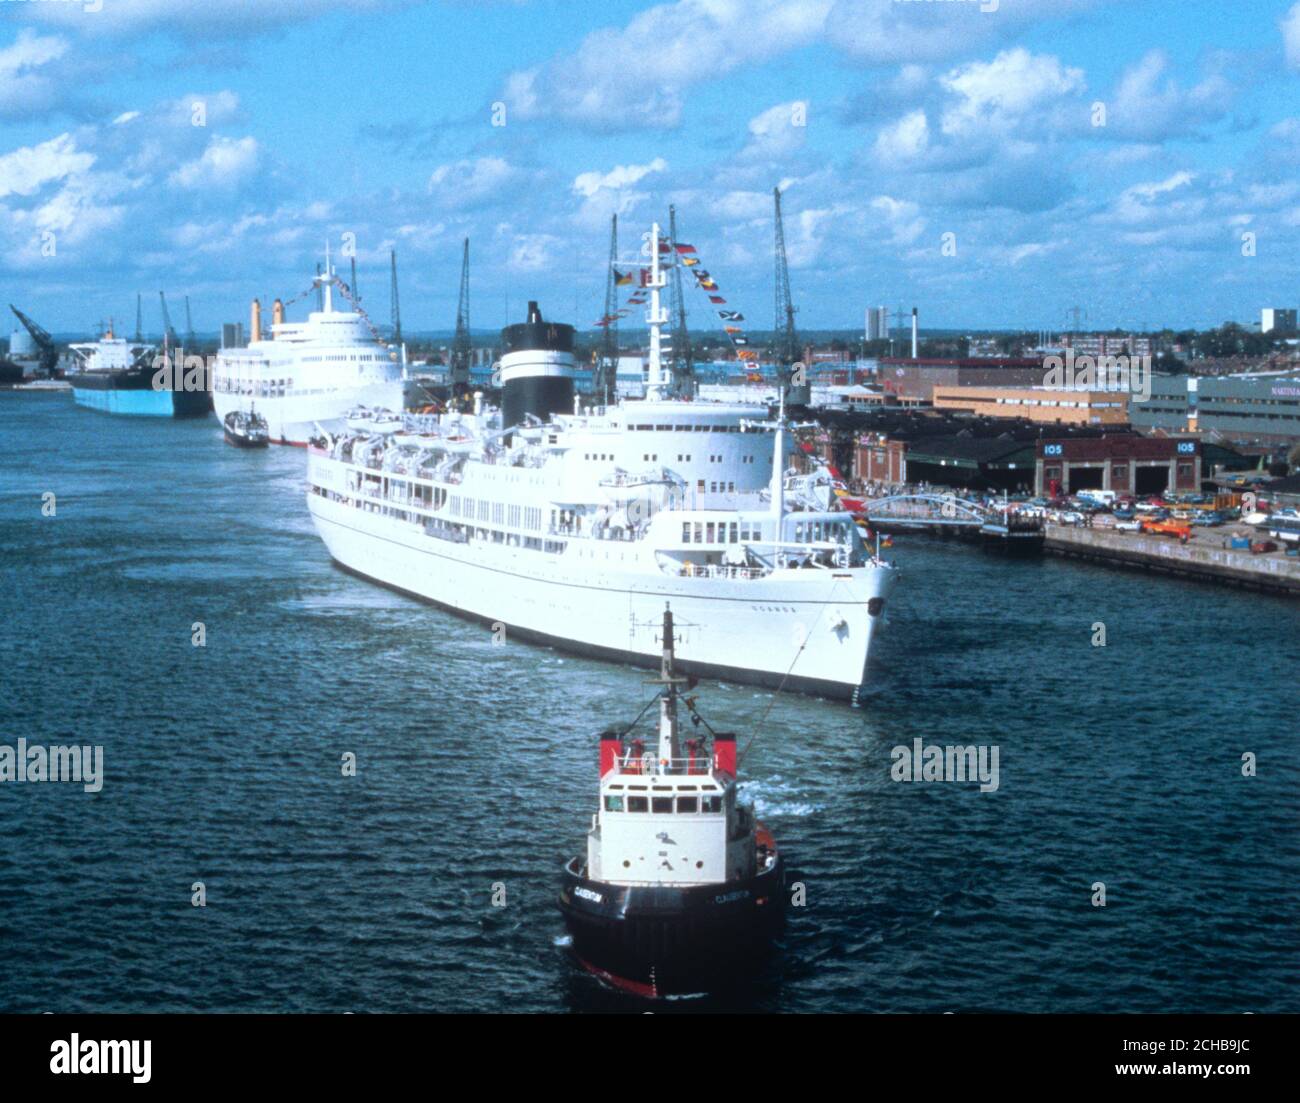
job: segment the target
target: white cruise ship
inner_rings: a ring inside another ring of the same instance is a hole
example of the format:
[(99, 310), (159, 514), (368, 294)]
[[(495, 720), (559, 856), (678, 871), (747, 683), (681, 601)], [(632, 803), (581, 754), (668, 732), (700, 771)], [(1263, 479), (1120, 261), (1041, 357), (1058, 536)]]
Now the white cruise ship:
[(285, 323), (283, 303), (275, 300), (270, 337), (262, 338), (260, 303), (255, 299), (252, 305), (250, 341), (246, 348), (219, 350), (212, 375), (213, 407), (220, 422), (232, 411), (250, 412), (254, 409), (267, 420), (271, 442), (303, 446), (318, 432), (343, 430), (348, 411), (360, 405), (402, 410), (406, 369), (405, 348), (383, 343), (364, 312), (334, 310), (333, 297), (336, 286), (346, 299), (347, 293), (337, 280), (327, 254), (325, 272), (314, 280), (323, 288), (323, 310), (311, 312), (304, 323)]
[(533, 303), (527, 320), (503, 331), (502, 410), (402, 419), (383, 414), (353, 418), (349, 431), (320, 437), (309, 450), (308, 505), (332, 559), (348, 570), (495, 627), (509, 641), (536, 641), (610, 660), (654, 666), (662, 655), (657, 636), (666, 602), (672, 606), (690, 673), (856, 700), (896, 571), (868, 548), (849, 513), (804, 507), (786, 490), (787, 422), (756, 422), (753, 406), (666, 399), (671, 383), (660, 357), (664, 276), (655, 248), (648, 268), (651, 382), (647, 399), (579, 413), (574, 397), (573, 327), (545, 322)]

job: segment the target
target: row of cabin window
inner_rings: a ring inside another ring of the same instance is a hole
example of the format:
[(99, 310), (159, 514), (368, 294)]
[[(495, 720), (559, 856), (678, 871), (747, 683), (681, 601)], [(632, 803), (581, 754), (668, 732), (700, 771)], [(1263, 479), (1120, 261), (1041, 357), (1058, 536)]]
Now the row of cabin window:
[(746, 522), (700, 522), (683, 522), (682, 537), (682, 544), (747, 543), (756, 542), (761, 539), (761, 528), (752, 527)]
[(456, 517), (518, 528), (540, 530), (542, 526), (542, 512), (540, 508), (509, 505), (453, 495), (451, 499), (451, 515)]
[(676, 426), (669, 425), (634, 424), (628, 427), (633, 431), (676, 432), (712, 432), (735, 433), (742, 432), (739, 425), (713, 425), (701, 424)]
[(844, 524), (840, 522), (798, 522), (795, 527), (795, 542), (844, 542), (847, 537), (847, 530)]
[(723, 797), (719, 795), (698, 797), (694, 796), (656, 797), (605, 795), (605, 812), (616, 812), (670, 814), (674, 813), (674, 798), (676, 802), (676, 814), (720, 813), (723, 811)]

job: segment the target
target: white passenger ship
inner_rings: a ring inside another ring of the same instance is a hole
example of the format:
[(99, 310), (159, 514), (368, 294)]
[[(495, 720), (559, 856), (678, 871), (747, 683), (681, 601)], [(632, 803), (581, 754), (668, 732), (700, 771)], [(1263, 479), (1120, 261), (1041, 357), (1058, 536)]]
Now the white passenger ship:
[(801, 508), (786, 496), (787, 421), (755, 422), (752, 406), (665, 399), (671, 383), (660, 357), (664, 276), (657, 249), (650, 249), (651, 387), (647, 399), (578, 413), (574, 398), (573, 327), (544, 322), (534, 302), (527, 321), (504, 330), (502, 411), (400, 419), (384, 414), (353, 420), (350, 431), (322, 436), (309, 451), (308, 505), (332, 559), (353, 572), (505, 630), (507, 638), (540, 641), (592, 656), (650, 666), (659, 662), (658, 621), (668, 601), (688, 642), (684, 667), (690, 673), (856, 699), (896, 571), (867, 548), (849, 513)]
[(350, 298), (336, 277), (327, 255), (324, 273), (314, 280), (323, 289), (323, 310), (310, 312), (306, 323), (286, 323), (282, 301), (275, 299), (270, 338), (262, 338), (260, 302), (253, 300), (249, 345), (245, 348), (219, 350), (213, 370), (212, 395), (216, 416), (222, 423), (233, 410), (248, 413), (254, 408), (267, 420), (272, 443), (304, 446), (320, 431), (337, 432), (344, 428), (348, 411), (359, 405), (403, 409), (406, 368), (405, 347), (385, 344), (359, 307), (349, 311), (334, 310), (333, 297), (336, 286), (345, 299)]

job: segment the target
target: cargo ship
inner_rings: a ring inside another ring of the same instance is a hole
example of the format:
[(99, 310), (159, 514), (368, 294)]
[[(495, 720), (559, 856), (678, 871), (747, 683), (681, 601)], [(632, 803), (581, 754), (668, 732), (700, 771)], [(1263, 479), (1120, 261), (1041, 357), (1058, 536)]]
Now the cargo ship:
[[(674, 614), (667, 608), (662, 617), (660, 687), (657, 736), (650, 744), (634, 735), (635, 727), (600, 736), (600, 803), (587, 837), (586, 855), (572, 858), (564, 868), (558, 904), (572, 940), (572, 951), (581, 966), (609, 985), (645, 998), (701, 994), (744, 981), (768, 954), (784, 920), (783, 862), (773, 836), (737, 798), (736, 735), (714, 731), (697, 711), (694, 698), (686, 695), (696, 682), (676, 674)], [(679, 728), (680, 711), (687, 710), (699, 736), (682, 741)]]
[(183, 352), (172, 353), (165, 346), (163, 358), (156, 358), (157, 346), (129, 341), (115, 336), (111, 326), (98, 341), (68, 346), (79, 364), (68, 376), (77, 405), (116, 415), (183, 418), (204, 416), (212, 410), (212, 402), (202, 367), (196, 367), (188, 373), (179, 367), (183, 362)]

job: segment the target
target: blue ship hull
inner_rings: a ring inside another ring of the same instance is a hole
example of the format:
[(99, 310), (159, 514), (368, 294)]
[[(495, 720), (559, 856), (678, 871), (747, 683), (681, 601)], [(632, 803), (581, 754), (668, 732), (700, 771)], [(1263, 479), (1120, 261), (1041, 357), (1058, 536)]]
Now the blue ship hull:
[(88, 408), (116, 415), (156, 417), (202, 417), (211, 411), (211, 397), (206, 391), (182, 391), (113, 387), (81, 387), (74, 376), (73, 391), (75, 404)]

